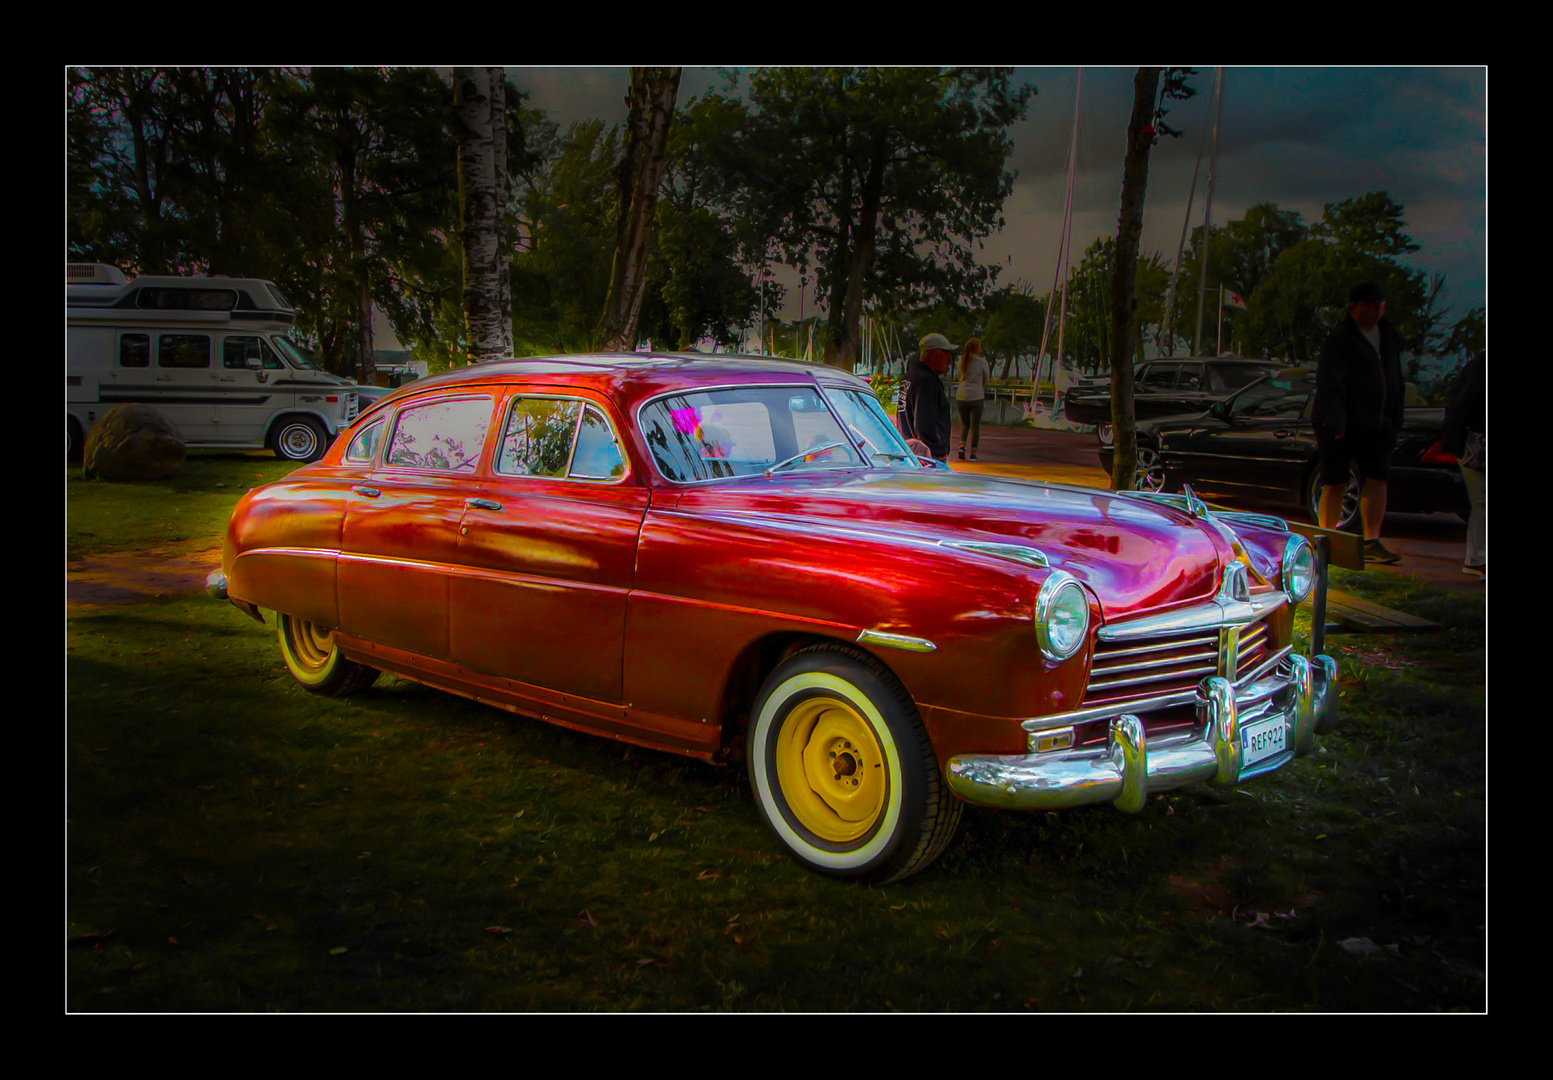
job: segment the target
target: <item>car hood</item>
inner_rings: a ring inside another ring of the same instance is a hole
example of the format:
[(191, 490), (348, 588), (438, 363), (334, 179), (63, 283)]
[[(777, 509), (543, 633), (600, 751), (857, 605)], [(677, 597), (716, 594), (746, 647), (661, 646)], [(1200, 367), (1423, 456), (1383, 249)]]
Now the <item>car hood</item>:
[[(1235, 557), (1222, 527), (1139, 497), (1097, 489), (936, 470), (830, 470), (768, 480), (758, 477), (694, 488), (678, 498), (679, 513), (805, 524), (843, 534), (865, 534), (920, 542), (927, 557), (938, 553), (937, 545), (947, 540), (1010, 544), (1040, 550), (1051, 568), (1065, 570), (1092, 588), (1108, 618), (1213, 597), (1220, 581), (1221, 566)], [(1032, 575), (1045, 576), (1036, 566), (1023, 566)], [(1025, 565), (1000, 559), (1004, 568)]]

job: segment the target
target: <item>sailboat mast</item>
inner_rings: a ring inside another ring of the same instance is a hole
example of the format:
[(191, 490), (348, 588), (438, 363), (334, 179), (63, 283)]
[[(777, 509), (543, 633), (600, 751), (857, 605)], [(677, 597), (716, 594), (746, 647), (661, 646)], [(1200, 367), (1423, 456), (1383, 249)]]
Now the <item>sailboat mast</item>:
[(1222, 101), (1225, 77), (1224, 68), (1219, 68), (1213, 128), (1213, 146), (1205, 202), (1204, 233), (1201, 257), (1202, 268), (1198, 299), (1196, 324), (1192, 356), (1201, 355), (1200, 345), (1208, 263), (1209, 242), (1211, 235), (1211, 203), (1215, 185), (1219, 130), (1222, 111)]
[[(1053, 294), (1061, 285), (1061, 299), (1059, 315), (1059, 334), (1056, 355), (1053, 359), (1053, 382), (1055, 383), (1055, 365), (1062, 357), (1063, 331), (1063, 322), (1065, 315), (1067, 268), (1070, 255), (1072, 208), (1072, 200), (1076, 159), (1076, 150), (1079, 126), (1079, 110), (1082, 88), (1082, 68), (1079, 68), (1075, 100), (1074, 123), (1070, 149), (1070, 161), (1067, 180), (1067, 188), (1063, 226), (1059, 244), (1058, 266), (1054, 271)], [(1033, 375), (1033, 398), (1038, 396), (1040, 381), (1040, 365), (1046, 349), (1051, 314), (1049, 304), (1043, 322), (1043, 336)]]
[(1177, 284), (1185, 245), (1189, 230), (1195, 195), (1195, 189), (1200, 171), (1201, 161), (1213, 115), (1213, 91), (1219, 76), (1217, 71), (1206, 99), (1204, 122), (1200, 135), (1199, 143), (1178, 249), (1168, 289), (1164, 324), (1169, 352), (1174, 353), (1173, 307), (1177, 292)]

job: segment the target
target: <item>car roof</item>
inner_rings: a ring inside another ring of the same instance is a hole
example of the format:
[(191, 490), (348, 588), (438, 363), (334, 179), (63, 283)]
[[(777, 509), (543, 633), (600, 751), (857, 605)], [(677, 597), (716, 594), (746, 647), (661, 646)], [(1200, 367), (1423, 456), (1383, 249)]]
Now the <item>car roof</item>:
[(812, 380), (859, 389), (871, 389), (867, 380), (831, 366), (771, 358), (732, 354), (668, 353), (629, 354), (606, 353), (505, 359), (481, 362), (429, 376), (400, 388), (418, 393), (448, 386), (510, 383), (519, 379), (554, 386), (590, 387), (608, 393), (624, 408), (659, 394), (725, 384), (808, 382)]

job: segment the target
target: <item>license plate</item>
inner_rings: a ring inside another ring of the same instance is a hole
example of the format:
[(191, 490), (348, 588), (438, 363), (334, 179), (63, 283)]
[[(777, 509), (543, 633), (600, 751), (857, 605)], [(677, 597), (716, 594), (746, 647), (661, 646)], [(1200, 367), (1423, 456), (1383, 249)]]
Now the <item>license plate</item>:
[(1282, 717), (1275, 717), (1243, 727), (1241, 733), (1243, 753), (1242, 766), (1248, 766), (1285, 750), (1286, 727)]

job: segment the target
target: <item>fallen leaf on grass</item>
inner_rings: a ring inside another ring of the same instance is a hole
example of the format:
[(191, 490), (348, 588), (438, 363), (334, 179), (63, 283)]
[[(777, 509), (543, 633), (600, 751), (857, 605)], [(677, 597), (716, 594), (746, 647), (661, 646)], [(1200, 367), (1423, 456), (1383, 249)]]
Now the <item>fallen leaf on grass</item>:
[(512, 928), (508, 927), (498, 926), (492, 926), (484, 927), (484, 931), (496, 935), (504, 935), (512, 932)]
[(329, 955), (338, 955), (346, 953), (349, 948), (342, 946), (331, 949)]
[(78, 935), (72, 936), (67, 939), (67, 944), (74, 945), (93, 943), (99, 942), (113, 934), (114, 931), (110, 930), (109, 931), (89, 932)]
[(704, 881), (717, 879), (721, 876), (720, 872), (709, 870), (704, 870), (697, 874), (697, 880)]
[(637, 960), (636, 965), (639, 968), (651, 965), (662, 966), (660, 962), (654, 959), (648, 958)]
[(585, 909), (580, 912), (578, 917), (580, 921), (585, 921), (590, 927), (597, 928), (597, 923), (588, 911)]

